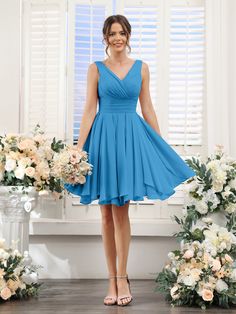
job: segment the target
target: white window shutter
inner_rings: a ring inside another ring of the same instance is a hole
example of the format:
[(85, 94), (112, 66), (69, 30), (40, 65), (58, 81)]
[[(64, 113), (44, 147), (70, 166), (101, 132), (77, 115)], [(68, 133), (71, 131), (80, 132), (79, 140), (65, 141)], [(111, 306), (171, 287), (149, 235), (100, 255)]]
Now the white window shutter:
[(47, 136), (51, 138), (55, 136), (61, 139), (65, 138), (65, 43), (65, 1), (61, 0), (26, 0), (23, 4), (23, 11), (24, 31), (23, 35), (24, 45), (24, 60), (23, 64), (24, 68), (24, 105), (22, 127), (22, 131), (30, 132), (38, 122), (45, 132)]
[[(158, 2), (154, 3), (150, 1), (145, 2), (145, 6), (142, 4), (135, 3), (132, 1), (124, 1), (123, 13), (128, 19), (130, 23), (132, 28), (130, 44), (131, 48), (131, 54), (132, 58), (136, 59), (140, 59), (144, 61), (148, 64), (150, 73), (150, 90), (152, 101), (155, 107), (158, 102), (158, 88), (157, 79), (159, 72), (159, 65), (160, 35), (160, 6)], [(139, 102), (138, 105), (137, 110), (141, 115), (141, 108)]]
[(168, 142), (172, 145), (193, 145), (198, 146), (202, 145), (203, 118), (204, 84), (205, 42), (205, 29), (204, 6), (195, 4), (191, 6), (191, 1), (187, 1), (188, 4), (184, 6), (172, 5), (170, 11), (170, 28), (169, 75), (169, 119)]
[[(184, 160), (198, 153), (204, 154), (204, 112), (205, 62), (205, 10), (203, 0), (181, 1), (172, 1), (169, 7), (169, 75), (168, 128), (168, 142), (179, 154)], [(183, 185), (181, 185), (176, 189), (176, 193), (167, 200), (168, 205), (174, 205), (183, 204), (184, 200)]]
[(106, 48), (102, 42), (103, 37), (102, 32), (103, 23), (107, 15), (111, 14), (110, 1), (99, 0), (94, 2), (92, 1), (77, 0), (75, 1), (69, 1), (69, 37), (69, 83), (68, 81), (69, 101), (70, 107), (68, 114), (68, 140), (72, 139), (73, 143), (76, 143), (79, 135), (80, 126), (86, 99), (87, 77), (88, 66), (96, 60), (103, 60), (105, 56), (104, 49)]

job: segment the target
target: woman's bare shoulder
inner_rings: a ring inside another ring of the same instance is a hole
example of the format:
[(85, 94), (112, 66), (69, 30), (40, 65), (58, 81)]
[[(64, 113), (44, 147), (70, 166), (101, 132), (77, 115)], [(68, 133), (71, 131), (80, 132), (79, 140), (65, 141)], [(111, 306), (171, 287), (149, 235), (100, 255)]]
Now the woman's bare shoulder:
[(97, 72), (97, 66), (95, 62), (94, 62), (90, 64), (89, 65), (88, 70), (92, 72)]
[(142, 62), (142, 68), (144, 71), (148, 71), (149, 69), (149, 67), (147, 63), (143, 61)]

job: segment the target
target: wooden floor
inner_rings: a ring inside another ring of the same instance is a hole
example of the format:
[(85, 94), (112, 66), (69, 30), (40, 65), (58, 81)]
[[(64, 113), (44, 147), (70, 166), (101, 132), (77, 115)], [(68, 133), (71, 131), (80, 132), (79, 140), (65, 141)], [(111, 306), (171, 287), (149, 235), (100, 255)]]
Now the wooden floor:
[[(198, 313), (204, 313), (201, 309), (197, 308), (179, 307), (172, 308), (168, 303), (166, 303), (162, 295), (153, 291), (156, 285), (153, 280), (131, 280), (131, 292), (134, 298), (134, 300), (127, 307), (113, 306), (107, 306), (103, 305), (103, 299), (105, 295), (107, 287), (107, 280), (94, 280), (76, 279), (74, 280), (43, 280), (44, 286), (38, 298), (32, 298), (28, 300), (20, 301), (16, 300), (3, 303), (0, 304), (0, 313), (9, 314), (17, 313), (18, 314), (34, 314), (38, 313), (42, 314), (73, 313), (94, 314), (107, 313), (111, 314), (116, 313), (122, 313), (129, 314), (133, 313), (138, 314), (157, 314)], [(206, 312), (211, 314), (217, 312), (222, 314), (223, 310), (219, 308), (211, 308)], [(230, 310), (224, 310), (224, 313), (236, 314), (236, 307)]]

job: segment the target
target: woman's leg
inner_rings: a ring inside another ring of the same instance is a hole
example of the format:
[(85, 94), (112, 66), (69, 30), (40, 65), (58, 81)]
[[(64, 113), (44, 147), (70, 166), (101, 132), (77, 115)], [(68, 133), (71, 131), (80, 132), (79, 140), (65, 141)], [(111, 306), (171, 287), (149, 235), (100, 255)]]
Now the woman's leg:
[[(115, 237), (116, 247), (118, 259), (118, 265), (117, 276), (123, 276), (127, 274), (127, 265), (129, 249), (129, 246), (131, 238), (131, 232), (129, 216), (128, 212), (130, 200), (129, 202), (122, 206), (117, 206), (112, 204), (112, 211), (115, 230)], [(119, 278), (117, 281), (118, 295), (129, 294), (129, 290), (127, 280), (124, 278)], [(130, 300), (130, 298), (126, 298), (121, 301), (125, 303)]]
[[(110, 276), (115, 276), (117, 272), (116, 265), (116, 248), (114, 234), (114, 227), (112, 211), (112, 206), (111, 204), (107, 204), (105, 205), (100, 205), (102, 220), (102, 236), (105, 253), (107, 263), (108, 271)], [(109, 295), (115, 296), (117, 295), (117, 291), (116, 280), (115, 278), (109, 280), (108, 296)], [(106, 300), (106, 303), (110, 303), (113, 301)]]

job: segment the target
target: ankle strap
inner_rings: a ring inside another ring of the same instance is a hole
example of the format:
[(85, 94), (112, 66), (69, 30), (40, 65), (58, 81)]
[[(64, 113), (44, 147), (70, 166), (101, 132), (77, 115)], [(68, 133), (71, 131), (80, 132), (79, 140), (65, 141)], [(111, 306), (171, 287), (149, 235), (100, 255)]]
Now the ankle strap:
[(118, 278), (128, 278), (128, 275), (123, 275), (125, 276), (115, 276)]
[(109, 278), (111, 279), (112, 278), (116, 278), (116, 275), (110, 275)]

